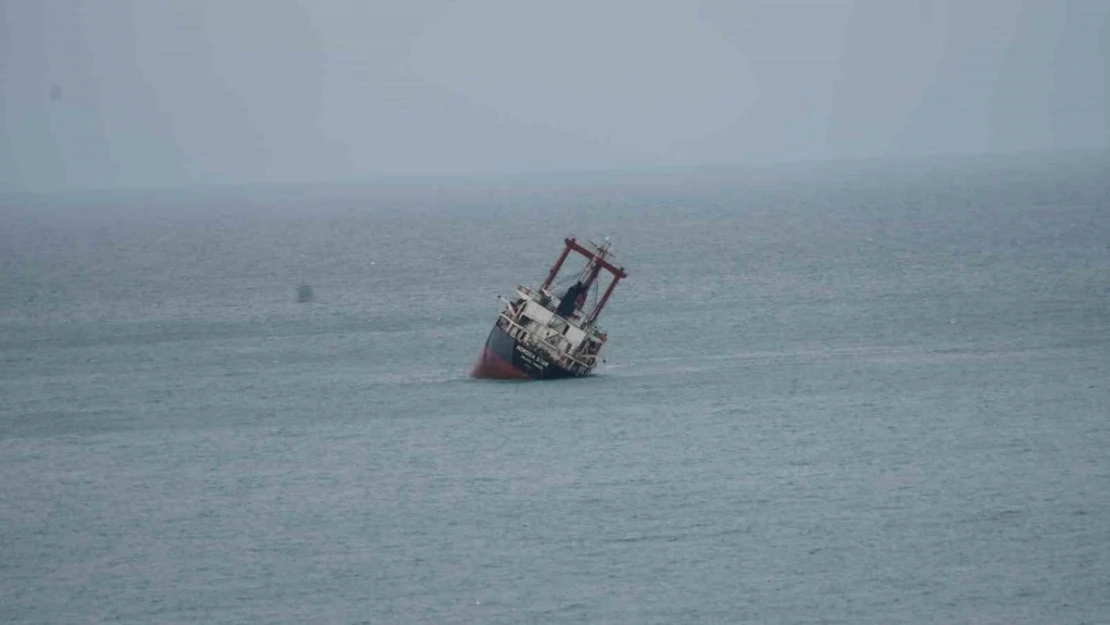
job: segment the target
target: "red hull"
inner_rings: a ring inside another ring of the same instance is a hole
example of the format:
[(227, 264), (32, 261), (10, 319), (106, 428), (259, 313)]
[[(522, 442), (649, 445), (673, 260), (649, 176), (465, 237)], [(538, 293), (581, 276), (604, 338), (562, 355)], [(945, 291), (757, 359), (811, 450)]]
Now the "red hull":
[(528, 375), (518, 369), (487, 347), (484, 347), (478, 361), (470, 374), (477, 378), (511, 380), (530, 379)]

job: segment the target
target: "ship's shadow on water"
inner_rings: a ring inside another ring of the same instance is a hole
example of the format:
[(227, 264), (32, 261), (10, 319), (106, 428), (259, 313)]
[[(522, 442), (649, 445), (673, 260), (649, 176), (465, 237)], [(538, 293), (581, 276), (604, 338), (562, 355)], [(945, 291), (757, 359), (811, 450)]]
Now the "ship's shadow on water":
[(547, 385), (558, 384), (569, 385), (585, 383), (598, 380), (606, 377), (604, 373), (593, 373), (585, 375), (572, 377), (544, 379), (516, 378), (510, 379), (486, 378), (467, 374), (463, 377), (472, 382), (482, 384), (502, 384), (506, 385), (525, 384), (533, 383), (539, 385)]

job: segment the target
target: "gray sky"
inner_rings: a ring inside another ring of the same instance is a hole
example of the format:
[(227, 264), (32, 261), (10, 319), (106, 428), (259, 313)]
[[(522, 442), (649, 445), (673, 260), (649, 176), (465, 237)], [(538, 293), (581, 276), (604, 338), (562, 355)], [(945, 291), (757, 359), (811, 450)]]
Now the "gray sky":
[(382, 175), (426, 176), (741, 163), (933, 153), (1005, 151), (1107, 146), (1110, 129), (1110, 3), (1103, 0), (560, 0), (0, 0), (0, 116), (4, 138), (0, 151), (0, 191), (47, 191), (80, 188), (367, 179)]

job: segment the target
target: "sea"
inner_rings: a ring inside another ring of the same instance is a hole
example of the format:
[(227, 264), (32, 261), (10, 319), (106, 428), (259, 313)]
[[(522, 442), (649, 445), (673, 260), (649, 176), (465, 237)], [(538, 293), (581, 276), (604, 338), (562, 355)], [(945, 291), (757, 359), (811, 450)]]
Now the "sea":
[[(7, 623), (477, 623), (829, 623), (1110, 624), (1110, 153), (1090, 151), (597, 173), (108, 191), (0, 197), (0, 621)], [(485, 381), (468, 376), (502, 304), (518, 284), (540, 284), (569, 235), (610, 243), (627, 272), (600, 320), (609, 338), (595, 376), (548, 382)]]

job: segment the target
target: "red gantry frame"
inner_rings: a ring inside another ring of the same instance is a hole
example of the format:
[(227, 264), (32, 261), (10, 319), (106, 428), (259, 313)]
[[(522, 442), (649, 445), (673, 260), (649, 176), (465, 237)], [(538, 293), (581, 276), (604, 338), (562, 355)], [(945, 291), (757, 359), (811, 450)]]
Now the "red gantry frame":
[(587, 246), (581, 244), (572, 236), (564, 239), (565, 248), (551, 269), (541, 288), (542, 291), (547, 292), (572, 250), (587, 258), (588, 263), (586, 268), (589, 274), (584, 284), (584, 292), (591, 288), (602, 268), (611, 274), (612, 278), (601, 299), (586, 318), (585, 325), (592, 325), (597, 319), (619, 281), (628, 277), (624, 267), (614, 265), (607, 260), (608, 252), (608, 243), (602, 246), (598, 246), (592, 243)]

